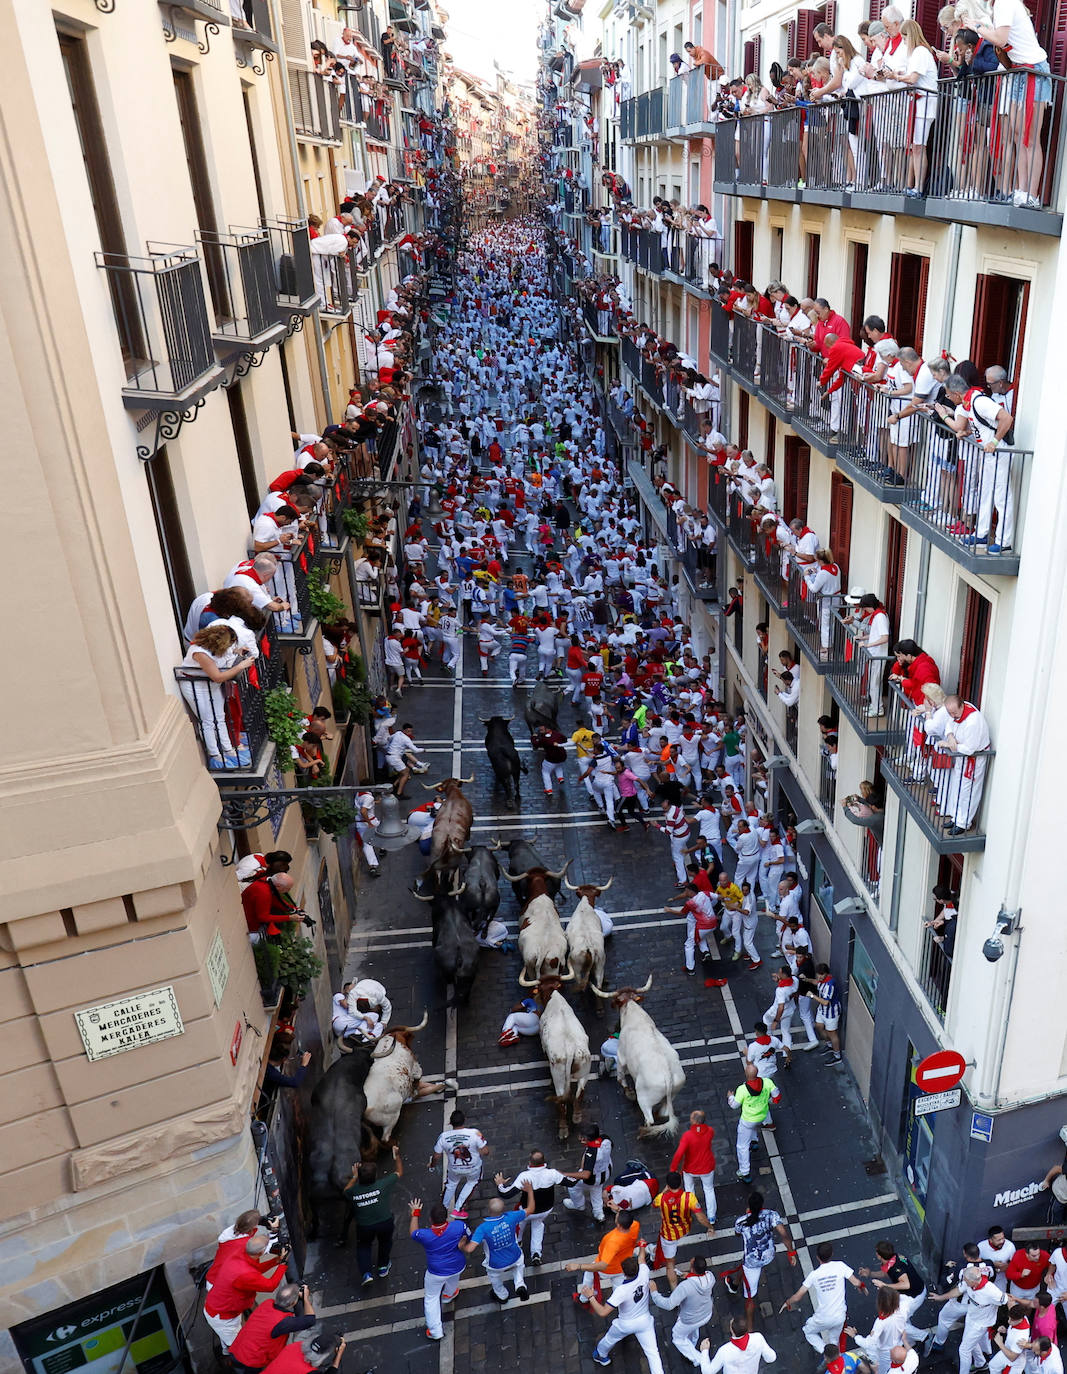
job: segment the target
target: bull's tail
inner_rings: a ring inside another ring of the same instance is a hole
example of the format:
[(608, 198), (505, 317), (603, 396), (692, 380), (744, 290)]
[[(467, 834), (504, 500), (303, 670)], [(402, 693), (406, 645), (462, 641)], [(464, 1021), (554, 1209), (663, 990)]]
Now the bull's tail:
[(643, 1137), (655, 1137), (667, 1135), (672, 1136), (678, 1136), (680, 1124), (672, 1106), (668, 1110), (669, 1114), (666, 1121), (657, 1123), (651, 1126), (644, 1127), (641, 1132)]

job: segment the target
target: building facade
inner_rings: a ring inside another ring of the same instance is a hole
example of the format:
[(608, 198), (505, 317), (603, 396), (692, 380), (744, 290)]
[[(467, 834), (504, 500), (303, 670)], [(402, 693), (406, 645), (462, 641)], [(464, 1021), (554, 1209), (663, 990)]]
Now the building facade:
[[(277, 578), (291, 611), (265, 623), (255, 666), (224, 705), (181, 673), (188, 607), (251, 554), (249, 524), (270, 481), (294, 465), (294, 441), (341, 417), (351, 388), (366, 401), (376, 383), (363, 337), (417, 261), (411, 235), (436, 224), (447, 141), (433, 39), (445, 37), (432, 4), (366, 4), (358, 13), (368, 91), (313, 71), (310, 37), (336, 33), (335, 11), (265, 0), (134, 5), (78, 0), (46, 10), (28, 0), (3, 10), (5, 275), (1, 289), (10, 475), (33, 473), (33, 515), (14, 536), (34, 577), (64, 611), (59, 641), (36, 619), (23, 667), (4, 678), (11, 718), (48, 717), (44, 732), (12, 731), (3, 768), (5, 896), (0, 961), (7, 1043), (1, 1221), (0, 1365), (35, 1369), (62, 1348), (75, 1363), (79, 1339), (139, 1310), (150, 1311), (155, 1339), (180, 1352), (177, 1317), (194, 1295), (190, 1267), (210, 1256), (219, 1227), (250, 1204), (286, 1210), (294, 1245), (303, 1245), (298, 1207), (267, 1118), (251, 1133), (267, 1047), (283, 1005), (262, 991), (231, 866), (240, 855), (284, 848), (292, 854), (293, 897), (316, 923), (313, 945), (323, 970), (297, 1011), (309, 1044), (322, 1039), (358, 893), (351, 847), (287, 798), (219, 816), (237, 794), (293, 789), (291, 750), (277, 742), (268, 704), (281, 698), (302, 714), (322, 704), (338, 714), (327, 751), (333, 777), (350, 784), (367, 777), (367, 734), (331, 701), (331, 667), (317, 607), (343, 605), (367, 687), (380, 688), (382, 583), (360, 578), (364, 515), (388, 494), (343, 465)], [(334, 215), (347, 192), (383, 175), (403, 197), (365, 224), (364, 240), (328, 261), (312, 251), (307, 214)], [(377, 434), (377, 477), (401, 479), (414, 462), (411, 419), (404, 403)], [(407, 56), (383, 40), (390, 19), (407, 38)], [(210, 724), (227, 737), (227, 749), (208, 746)]]
[[(725, 701), (746, 714), (753, 750), (770, 768), (772, 810), (798, 828), (797, 851), (816, 956), (829, 962), (845, 994), (844, 1053), (866, 1109), (876, 1161), (902, 1190), (928, 1262), (937, 1263), (994, 1221), (1017, 1228), (1046, 1222), (1049, 1198), (1037, 1185), (1059, 1156), (1066, 1068), (1060, 1017), (1037, 1055), (1030, 1030), (1036, 1008), (1054, 1006), (1061, 994), (1053, 830), (1060, 730), (1054, 695), (1060, 633), (1063, 436), (1055, 420), (1059, 367), (1046, 345), (1063, 297), (1060, 103), (1064, 72), (1058, 8), (1038, 8), (1033, 21), (1053, 64), (1047, 100), (1030, 102), (1030, 132), (1015, 150), (1006, 135), (1012, 91), (997, 74), (955, 88), (943, 66), (919, 177), (898, 154), (913, 94), (862, 95), (851, 110), (784, 110), (720, 119), (714, 105), (720, 87), (700, 69), (671, 73), (680, 33), (718, 54), (728, 72), (773, 86), (771, 64), (818, 51), (817, 23), (860, 44), (858, 26), (879, 13), (850, 3), (800, 10), (788, 5), (661, 4), (604, 7), (570, 46), (551, 17), (543, 47), (541, 136), (548, 197), (560, 203), (561, 292), (578, 276), (605, 281), (632, 315), (584, 306), (590, 379), (601, 386), (612, 433), (655, 530), (690, 592), (690, 616), (718, 646)], [(764, 294), (777, 282), (799, 301), (824, 298), (857, 341), (868, 317), (924, 359), (973, 360), (981, 388), (989, 368), (1004, 368), (1003, 399), (1015, 422), (992, 456), (967, 437), (955, 441), (923, 414), (890, 453), (899, 402), (848, 378), (835, 401), (824, 396), (823, 357), (724, 304), (710, 257)], [(914, 639), (937, 663), (942, 684), (979, 710), (992, 742), (971, 764), (953, 763), (950, 782), (916, 741), (912, 707), (850, 631), (848, 591), (875, 593), (888, 611), (892, 643)], [(721, 406), (709, 411), (724, 436), (771, 469), (782, 515), (814, 531), (837, 565), (841, 594), (810, 597), (799, 573), (709, 452), (706, 430), (672, 367), (632, 343), (635, 320), (721, 384)], [(652, 485), (661, 473), (718, 528), (717, 596), (704, 593), (691, 549)], [(711, 210), (720, 235), (711, 250), (684, 231), (627, 230), (628, 206), (649, 210), (655, 197)], [(968, 1065), (958, 1106), (952, 1094), (935, 1110), (916, 1085), (915, 1066), (937, 1048), (957, 1049)], [(619, 100), (619, 144), (605, 137), (601, 63), (581, 61), (582, 43), (600, 59), (622, 58), (634, 87)], [(599, 167), (585, 164), (574, 95), (599, 125)], [(773, 675), (783, 653), (799, 666), (800, 701), (784, 706)], [(959, 902), (953, 938), (938, 939), (936, 886)], [(605, 393), (618, 376), (637, 404), (623, 414)], [(938, 48), (937, 7), (919, 6), (915, 18)], [(600, 186), (609, 168), (627, 183), (614, 197)], [(854, 801), (864, 780), (873, 784), (874, 808)], [(606, 226), (589, 227), (585, 210), (601, 207)], [(991, 115), (976, 137), (973, 111)]]

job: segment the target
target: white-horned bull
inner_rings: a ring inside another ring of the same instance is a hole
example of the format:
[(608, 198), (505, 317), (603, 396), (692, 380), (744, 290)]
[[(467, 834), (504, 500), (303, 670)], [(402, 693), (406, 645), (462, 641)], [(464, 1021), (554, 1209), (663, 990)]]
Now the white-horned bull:
[[(518, 944), (523, 963), (523, 970), (520, 980), (523, 986), (532, 986), (543, 976), (561, 976), (567, 965), (567, 939), (554, 903), (546, 890), (547, 873), (543, 870), (532, 870), (526, 874), (529, 895), (523, 910), (519, 925)], [(568, 970), (568, 976), (573, 978), (573, 973)]]
[[(639, 1130), (639, 1136), (654, 1136), (677, 1133), (679, 1123), (674, 1111), (673, 1099), (685, 1084), (685, 1075), (678, 1055), (640, 1004), (652, 985), (652, 975), (642, 988), (625, 987), (608, 993), (593, 985), (593, 991), (599, 997), (612, 1002), (620, 1011), (620, 1027), (617, 1076), (628, 1098), (637, 1100), (645, 1122)], [(666, 1112), (666, 1121), (657, 1121), (658, 1111)], [(633, 1081), (634, 1089), (629, 1089), (626, 1084), (628, 1075)]]
[(502, 868), (505, 877), (511, 882), (517, 900), (522, 907), (529, 898), (529, 885), (527, 874), (540, 871), (546, 878), (545, 889), (552, 898), (558, 894), (567, 865), (557, 872), (550, 870), (543, 859), (529, 842), (522, 838), (509, 842), (507, 868)]
[(377, 1043), (364, 1085), (365, 1104), (364, 1119), (370, 1130), (374, 1149), (395, 1143), (393, 1137), (404, 1103), (415, 1095), (422, 1075), (422, 1069), (411, 1048), (413, 1036), (428, 1025), (428, 1012), (424, 1011), (423, 1019), (415, 1026), (391, 1026)]
[(462, 856), (468, 852), (467, 845), (473, 821), (473, 807), (462, 791), (462, 785), (473, 782), (475, 776), (466, 779), (450, 777), (433, 786), (422, 784), (426, 790), (437, 791), (443, 799), (432, 826), (430, 862), (426, 874), (434, 876), (438, 887), (451, 886), (451, 882), (443, 882), (446, 876), (450, 879), (458, 867)]
[[(613, 876), (603, 885), (587, 884), (573, 885), (565, 878), (567, 888), (578, 894), (580, 899), (566, 926), (566, 934), (570, 964), (577, 977), (576, 990), (585, 992), (591, 980), (595, 986), (604, 982), (605, 946), (603, 928), (594, 906), (602, 893), (607, 891), (613, 882)], [(597, 1014), (602, 1015), (599, 999), (596, 1003)]]
[(563, 979), (558, 976), (549, 976), (538, 981), (536, 995), (541, 1008), (539, 1035), (549, 1065), (554, 1092), (551, 1099), (557, 1107), (559, 1140), (566, 1140), (569, 1135), (569, 1118), (577, 1125), (581, 1119), (585, 1090), (591, 1068), (591, 1057), (587, 1033), (562, 994)]
[(494, 716), (479, 719), (486, 726), (485, 747), (490, 763), (497, 781), (504, 789), (510, 803), (512, 799), (517, 807), (520, 801), (519, 784), (520, 773), (528, 773), (528, 766), (520, 759), (514, 740), (508, 727), (513, 717)]

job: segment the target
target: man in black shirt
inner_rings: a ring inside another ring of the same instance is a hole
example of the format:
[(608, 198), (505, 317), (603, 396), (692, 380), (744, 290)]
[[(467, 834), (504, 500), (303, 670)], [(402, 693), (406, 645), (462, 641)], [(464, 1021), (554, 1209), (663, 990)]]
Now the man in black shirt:
[(887, 1287), (895, 1289), (901, 1294), (900, 1308), (905, 1318), (905, 1333), (912, 1344), (925, 1340), (928, 1333), (926, 1329), (914, 1326), (910, 1318), (926, 1299), (927, 1293), (926, 1284), (910, 1261), (897, 1254), (893, 1242), (886, 1240), (877, 1243), (875, 1247), (880, 1266), (881, 1278), (868, 1268), (862, 1267), (857, 1272), (864, 1278), (870, 1278), (874, 1287)]

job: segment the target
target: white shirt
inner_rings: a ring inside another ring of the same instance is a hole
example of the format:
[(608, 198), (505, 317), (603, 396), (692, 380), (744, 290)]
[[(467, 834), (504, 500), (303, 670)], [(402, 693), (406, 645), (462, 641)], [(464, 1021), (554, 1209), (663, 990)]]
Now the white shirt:
[(761, 1360), (769, 1363), (776, 1361), (777, 1355), (769, 1346), (761, 1334), (754, 1332), (741, 1339), (744, 1343), (744, 1348), (733, 1339), (720, 1347), (712, 1360), (706, 1351), (700, 1352), (700, 1367), (703, 1374), (718, 1374), (721, 1370), (728, 1374), (757, 1374)]
[(1006, 1265), (1015, 1253), (1016, 1247), (1010, 1239), (1005, 1239), (1000, 1248), (996, 1250), (987, 1239), (978, 1243), (978, 1247), (981, 1258), (993, 1266)]
[(640, 1264), (636, 1278), (616, 1285), (607, 1300), (607, 1305), (616, 1309), (620, 1323), (629, 1325), (634, 1329), (651, 1324), (649, 1279), (650, 1275), (647, 1265)]
[(965, 1317), (965, 1326), (972, 1328), (983, 1328), (993, 1324), (997, 1308), (1006, 1301), (1005, 1292), (992, 1283), (988, 1282), (979, 1288), (972, 1288), (966, 1283), (962, 1284), (961, 1301), (967, 1305)]
[(481, 1132), (472, 1128), (458, 1128), (445, 1131), (440, 1134), (434, 1146), (434, 1153), (445, 1157), (448, 1172), (454, 1174), (481, 1174), (482, 1158), (479, 1152), (486, 1147), (487, 1143)]
[(835, 1323), (839, 1320), (843, 1323), (846, 1315), (845, 1284), (855, 1273), (849, 1266), (840, 1261), (830, 1260), (815, 1267), (805, 1282), (804, 1287), (810, 1295), (821, 1322), (828, 1324)]
[(1047, 59), (1047, 54), (1038, 42), (1031, 20), (1021, 0), (993, 0), (993, 27), (1010, 26), (1007, 44), (1011, 51), (1011, 58), (1015, 65), (1031, 66)]

